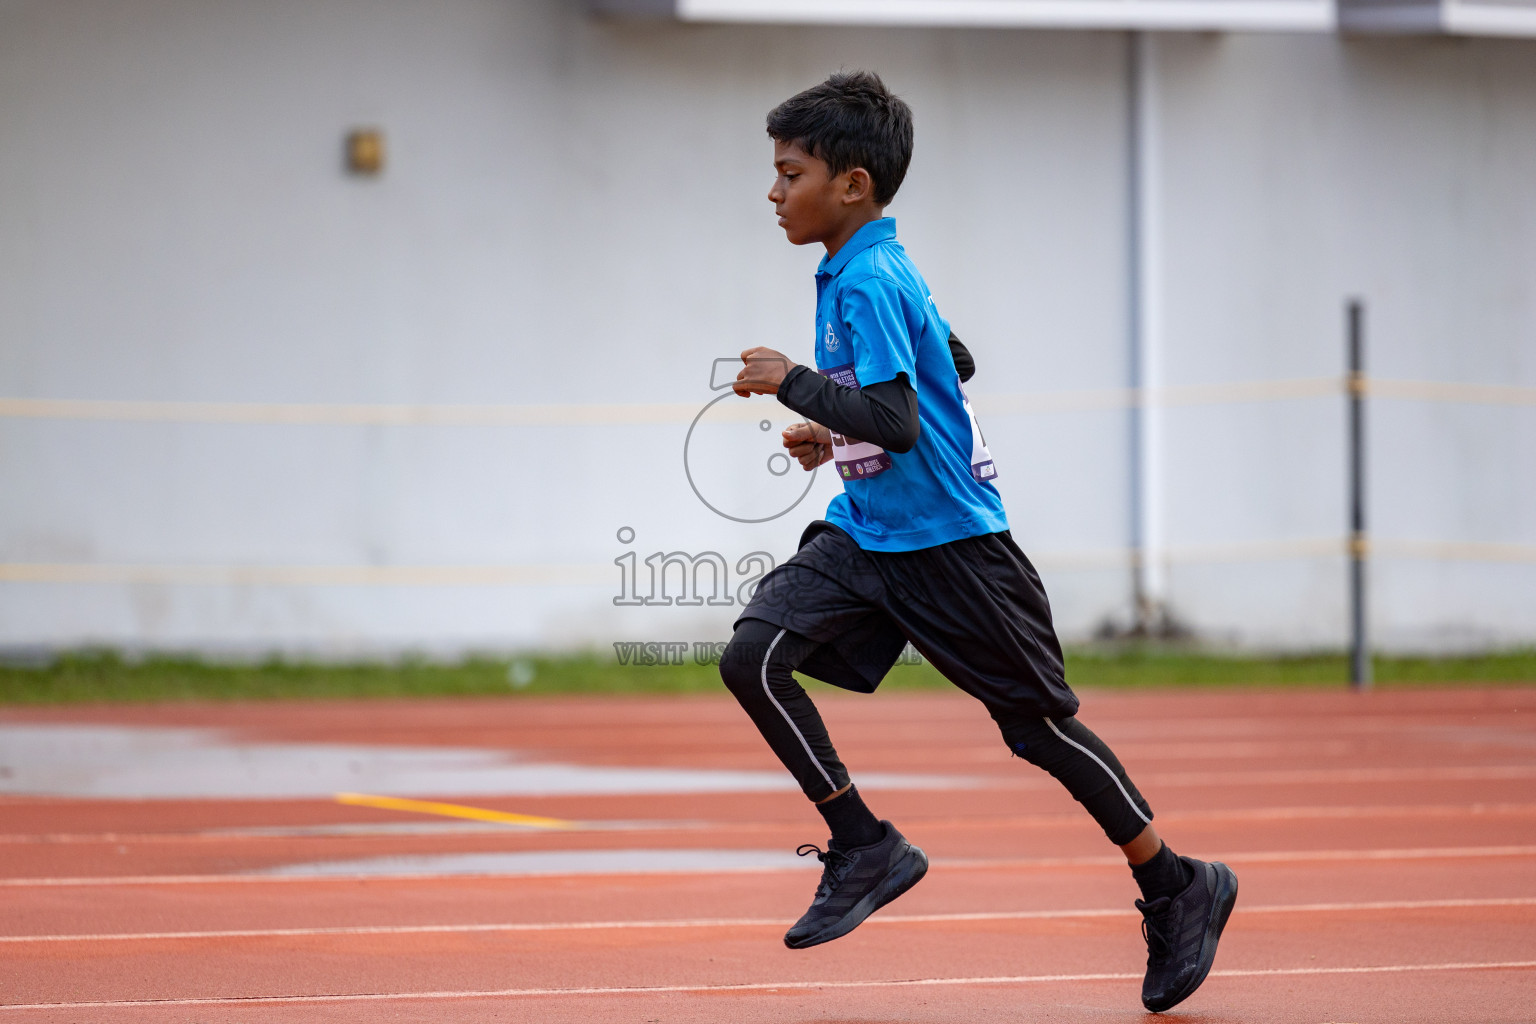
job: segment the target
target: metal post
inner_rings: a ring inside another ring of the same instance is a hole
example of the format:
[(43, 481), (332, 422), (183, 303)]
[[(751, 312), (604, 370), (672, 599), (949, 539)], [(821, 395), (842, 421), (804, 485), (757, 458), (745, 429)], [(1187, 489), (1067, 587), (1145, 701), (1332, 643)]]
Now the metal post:
[(1157, 140), (1156, 48), (1153, 34), (1138, 30), (1127, 35), (1127, 258), (1128, 278), (1129, 388), (1134, 400), (1130, 411), (1129, 480), (1132, 562), (1133, 632), (1143, 635), (1155, 634), (1165, 627), (1165, 584), (1162, 555), (1162, 464), (1161, 409), (1156, 399), (1161, 373), (1161, 300)]
[(1365, 574), (1368, 551), (1365, 515), (1364, 428), (1364, 402), (1366, 387), (1363, 353), (1364, 337), (1364, 309), (1361, 300), (1351, 298), (1347, 307), (1348, 339), (1348, 378), (1349, 486), (1350, 498), (1348, 551), (1351, 630), (1351, 688), (1359, 692), (1371, 687), (1371, 664), (1368, 645), (1365, 600)]

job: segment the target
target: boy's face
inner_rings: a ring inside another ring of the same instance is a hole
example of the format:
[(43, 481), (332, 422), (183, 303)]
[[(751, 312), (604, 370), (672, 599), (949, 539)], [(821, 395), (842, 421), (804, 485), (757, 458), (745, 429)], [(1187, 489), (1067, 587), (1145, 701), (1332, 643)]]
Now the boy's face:
[(768, 196), (790, 243), (798, 245), (822, 242), (838, 236), (848, 215), (851, 171), (834, 176), (825, 162), (809, 154), (796, 145), (775, 140), (775, 167), (777, 176)]

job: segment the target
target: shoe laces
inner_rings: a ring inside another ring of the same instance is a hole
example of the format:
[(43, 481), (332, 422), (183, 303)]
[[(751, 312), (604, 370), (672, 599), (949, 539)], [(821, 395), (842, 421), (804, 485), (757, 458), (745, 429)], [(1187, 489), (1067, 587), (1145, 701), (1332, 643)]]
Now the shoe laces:
[(823, 865), (823, 872), (817, 891), (817, 898), (829, 896), (834, 892), (854, 862), (848, 855), (834, 848), (823, 850), (815, 844), (803, 844), (796, 849), (796, 854), (802, 857), (814, 854)]
[(1148, 948), (1150, 958), (1159, 960), (1167, 958), (1172, 952), (1172, 947), (1167, 934), (1169, 916), (1167, 912), (1172, 902), (1165, 897), (1150, 903), (1144, 903), (1138, 900), (1137, 905), (1143, 916), (1141, 927), (1142, 934)]

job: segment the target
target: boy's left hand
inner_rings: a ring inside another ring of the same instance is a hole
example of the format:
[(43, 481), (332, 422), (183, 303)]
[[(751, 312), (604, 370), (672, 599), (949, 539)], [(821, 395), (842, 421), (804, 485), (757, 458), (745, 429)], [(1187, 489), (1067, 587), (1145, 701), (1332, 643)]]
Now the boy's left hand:
[(738, 396), (747, 397), (753, 394), (776, 394), (784, 378), (795, 363), (782, 353), (766, 347), (753, 347), (742, 352), (741, 357), (745, 365), (739, 373), (732, 388)]
[(804, 470), (811, 471), (833, 458), (832, 438), (827, 427), (814, 422), (798, 422), (790, 425), (782, 432), (783, 444), (791, 456), (798, 460)]

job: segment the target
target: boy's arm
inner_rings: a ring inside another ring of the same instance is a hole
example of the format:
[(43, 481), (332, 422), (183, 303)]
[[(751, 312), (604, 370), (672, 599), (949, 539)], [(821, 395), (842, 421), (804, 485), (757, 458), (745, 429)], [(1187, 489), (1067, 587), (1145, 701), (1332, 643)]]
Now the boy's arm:
[[(878, 383), (859, 389), (842, 387), (801, 365), (790, 369), (779, 386), (778, 394), (781, 402), (795, 411), (844, 435), (872, 442), (897, 454), (909, 451), (915, 444), (920, 433), (916, 395), (903, 372), (893, 380)], [(975, 374), (974, 357), (951, 329), (948, 344), (960, 381), (969, 381)], [(861, 403), (851, 400), (862, 395), (869, 400)], [(803, 382), (792, 385), (791, 377)]]
[(920, 431), (917, 397), (903, 370), (893, 378), (860, 388), (842, 386), (803, 365), (793, 364), (784, 354), (761, 346), (742, 352), (743, 366), (733, 387), (738, 395), (776, 394), (783, 405), (840, 434), (874, 443), (899, 454), (908, 451), (916, 444)]
[(972, 355), (952, 330), (947, 341), (958, 374), (962, 382), (968, 382), (975, 373), (975, 364)]
[(876, 444), (897, 454), (907, 452), (917, 443), (920, 428), (917, 397), (904, 372), (893, 379), (858, 388), (840, 385), (803, 365), (796, 365), (790, 369), (778, 387), (777, 396), (782, 404), (839, 434)]

